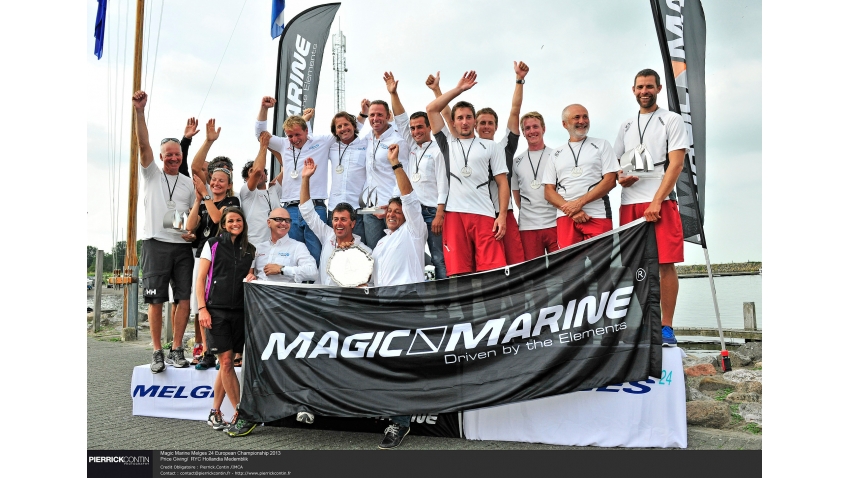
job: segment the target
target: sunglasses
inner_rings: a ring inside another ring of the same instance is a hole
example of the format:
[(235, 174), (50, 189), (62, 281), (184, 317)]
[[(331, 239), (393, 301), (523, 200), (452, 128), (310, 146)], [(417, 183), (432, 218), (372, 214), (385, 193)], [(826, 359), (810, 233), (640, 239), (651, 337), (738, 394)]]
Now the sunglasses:
[(163, 145), (168, 142), (174, 142), (180, 144), (180, 142), (178, 139), (174, 138), (165, 138), (161, 141), (161, 145)]
[(290, 224), (291, 222), (291, 218), (272, 217), (268, 218), (278, 223), (284, 222), (282, 223)]

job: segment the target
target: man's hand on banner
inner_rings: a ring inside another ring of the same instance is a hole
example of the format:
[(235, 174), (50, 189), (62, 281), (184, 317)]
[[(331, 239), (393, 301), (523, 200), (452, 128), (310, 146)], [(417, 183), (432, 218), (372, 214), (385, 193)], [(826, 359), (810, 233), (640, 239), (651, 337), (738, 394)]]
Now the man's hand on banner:
[(310, 178), (315, 172), (317, 168), (314, 161), (310, 156), (304, 162), (302, 170), (302, 178), (305, 179)]
[(258, 279), (258, 277), (257, 276), (250, 272), (249, 273), (245, 279), (247, 282), (251, 282)]
[(645, 211), (644, 216), (647, 222), (656, 222), (660, 219), (661, 203), (657, 203), (657, 205), (655, 201), (652, 201)]
[(313, 117), (315, 112), (314, 108), (306, 108), (303, 113), (302, 117), (306, 123), (307, 122), (311, 121)]
[(635, 176), (624, 176), (621, 169), (618, 173), (618, 182), (621, 187), (629, 187), (639, 180), (639, 178)]
[(269, 96), (264, 96), (261, 101), (261, 107), (265, 109), (268, 109), (274, 107), (276, 103), (276, 101), (273, 97)]

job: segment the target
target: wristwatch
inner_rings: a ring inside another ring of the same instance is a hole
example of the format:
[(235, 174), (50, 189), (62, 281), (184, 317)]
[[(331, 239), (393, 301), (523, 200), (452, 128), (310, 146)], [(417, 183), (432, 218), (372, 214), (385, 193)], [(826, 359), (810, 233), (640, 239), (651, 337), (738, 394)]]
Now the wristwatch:
[(362, 113), (362, 112), (358, 115), (361, 117), (365, 119), (366, 118), (368, 118), (368, 115)]
[(517, 79), (516, 82), (518, 84), (524, 84), (525, 82), (525, 80), (523, 79)]
[(402, 162), (392, 166), (392, 170), (395, 170), (399, 168), (403, 168)]
[(204, 195), (202, 199), (205, 201), (207, 200), (211, 200), (212, 199), (210, 195)]

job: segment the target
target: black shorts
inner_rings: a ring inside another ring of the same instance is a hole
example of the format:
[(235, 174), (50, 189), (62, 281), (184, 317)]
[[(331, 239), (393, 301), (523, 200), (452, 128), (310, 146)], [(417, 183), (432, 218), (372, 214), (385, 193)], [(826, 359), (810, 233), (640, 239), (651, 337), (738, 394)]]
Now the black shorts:
[(206, 337), (208, 350), (214, 354), (219, 354), (232, 349), (235, 353), (241, 353), (244, 347), (245, 339), (245, 330), (244, 309), (207, 308), (211, 316), (212, 327), (206, 331)]
[(158, 304), (167, 302), (169, 298), (169, 284), (171, 285), (174, 301), (186, 300), (190, 299), (192, 275), (194, 260), (190, 243), (183, 244), (169, 243), (153, 239), (143, 240), (141, 268), (143, 274), (142, 283), (144, 302), (148, 304)]

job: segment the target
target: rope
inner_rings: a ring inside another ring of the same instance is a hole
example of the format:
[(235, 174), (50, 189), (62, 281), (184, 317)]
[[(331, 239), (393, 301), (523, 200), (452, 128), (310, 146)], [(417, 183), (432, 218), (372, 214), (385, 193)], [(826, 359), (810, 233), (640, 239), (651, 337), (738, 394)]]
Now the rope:
[(246, 3), (248, 2), (245, 0), (238, 16), (232, 32), (223, 53), (209, 88), (202, 103), (201, 107), (197, 116), (196, 117), (200, 118), (203, 108), (208, 97), (215, 80), (220, 67), (226, 54), (227, 50), (237, 27)]

